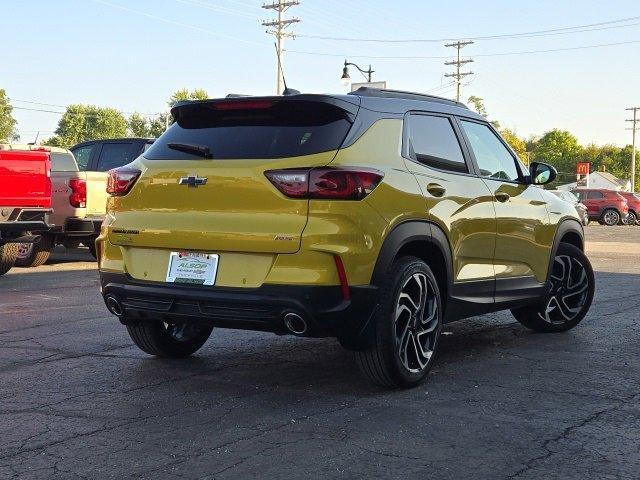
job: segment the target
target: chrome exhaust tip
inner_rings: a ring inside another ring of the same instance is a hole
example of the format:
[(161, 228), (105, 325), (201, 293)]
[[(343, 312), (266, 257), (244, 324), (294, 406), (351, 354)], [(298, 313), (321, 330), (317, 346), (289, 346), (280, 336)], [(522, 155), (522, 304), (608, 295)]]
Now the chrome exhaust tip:
[(105, 300), (106, 305), (109, 311), (113, 314), (119, 317), (123, 316), (123, 309), (121, 305), (117, 299), (113, 296), (107, 296)]
[(304, 336), (308, 331), (308, 327), (307, 322), (298, 314), (293, 312), (289, 312), (284, 315), (284, 323), (288, 331), (297, 336)]

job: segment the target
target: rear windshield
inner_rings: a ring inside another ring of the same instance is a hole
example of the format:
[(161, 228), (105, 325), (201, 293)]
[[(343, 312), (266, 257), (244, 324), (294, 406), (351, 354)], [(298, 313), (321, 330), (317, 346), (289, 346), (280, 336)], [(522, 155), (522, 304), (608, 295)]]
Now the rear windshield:
[(78, 172), (78, 167), (75, 160), (73, 155), (70, 153), (63, 153), (53, 152), (50, 154), (51, 164), (51, 170), (55, 172)]
[(214, 159), (267, 159), (291, 157), (307, 155), (338, 149), (344, 140), (352, 124), (349, 114), (340, 108), (325, 103), (302, 101), (275, 101), (275, 103), (263, 103), (256, 108), (217, 109), (214, 103), (206, 103), (190, 105), (180, 114), (178, 120), (142, 155), (146, 158), (154, 160), (175, 159), (191, 159), (200, 158), (195, 154), (170, 148), (169, 144), (181, 144), (207, 148)]

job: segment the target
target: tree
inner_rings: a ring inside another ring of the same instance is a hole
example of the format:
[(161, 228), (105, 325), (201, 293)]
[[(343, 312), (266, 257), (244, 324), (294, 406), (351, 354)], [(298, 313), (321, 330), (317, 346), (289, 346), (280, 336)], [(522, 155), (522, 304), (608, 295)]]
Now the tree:
[(205, 100), (209, 98), (207, 91), (203, 89), (195, 89), (190, 92), (187, 88), (183, 88), (173, 93), (170, 97), (168, 103), (169, 108), (173, 107), (177, 102), (187, 100)]
[(146, 117), (139, 113), (135, 112), (128, 118), (128, 132), (131, 136), (136, 137), (141, 137), (145, 138), (150, 136), (150, 121)]
[(112, 108), (106, 108), (89, 105), (76, 104), (68, 106), (59, 122), (54, 136), (48, 139), (44, 144), (55, 146), (69, 147), (75, 144), (88, 140), (124, 137), (127, 133), (128, 122), (122, 113)]
[[(475, 111), (480, 115), (488, 119), (488, 114), (486, 108), (484, 104), (484, 99), (480, 97), (472, 95), (468, 99), (468, 103), (470, 103)], [(500, 123), (494, 120), (489, 122), (497, 129), (500, 129)]]
[(16, 128), (17, 122), (12, 116), (13, 108), (11, 105), (4, 89), (0, 89), (0, 142), (6, 142), (17, 141), (19, 138)]
[(544, 134), (535, 144), (535, 148), (533, 151), (533, 158), (538, 161), (546, 162), (556, 167), (560, 173), (568, 174), (575, 173), (575, 164), (581, 158), (582, 148), (575, 137), (570, 132), (556, 129), (555, 129)]
[(521, 160), (528, 163), (528, 154), (527, 147), (524, 140), (518, 137), (516, 133), (512, 130), (508, 129), (503, 129), (499, 131), (501, 135), (507, 142), (516, 153)]

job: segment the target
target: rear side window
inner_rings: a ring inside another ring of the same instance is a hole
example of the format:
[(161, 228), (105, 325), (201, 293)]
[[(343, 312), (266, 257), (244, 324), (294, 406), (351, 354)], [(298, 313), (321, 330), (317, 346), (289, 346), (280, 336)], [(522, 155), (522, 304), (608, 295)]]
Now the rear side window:
[(600, 199), (604, 198), (604, 196), (602, 192), (595, 191), (591, 191), (587, 193), (587, 198), (590, 199)]
[(408, 151), (409, 157), (418, 162), (434, 168), (456, 172), (469, 173), (461, 148), (450, 120), (445, 117), (417, 114), (412, 114), (409, 118)]
[(95, 145), (88, 145), (86, 146), (80, 147), (73, 150), (72, 152), (76, 160), (78, 167), (79, 171), (87, 171)]
[(96, 170), (102, 172), (108, 171), (115, 168), (118, 168), (127, 164), (134, 160), (132, 152), (133, 143), (104, 143), (102, 147)]
[(74, 156), (70, 153), (61, 153), (53, 152), (50, 154), (51, 164), (51, 170), (55, 172), (73, 172), (78, 170)]
[(335, 106), (319, 102), (297, 101), (261, 101), (245, 102), (246, 107), (239, 108), (238, 104), (226, 103), (232, 107), (223, 107), (224, 102), (199, 103), (183, 107), (176, 122), (143, 154), (145, 158), (154, 160), (175, 159), (194, 159), (200, 157), (183, 146), (195, 147), (210, 154), (213, 159), (267, 159), (293, 157), (313, 154), (339, 149), (352, 124), (350, 114)]

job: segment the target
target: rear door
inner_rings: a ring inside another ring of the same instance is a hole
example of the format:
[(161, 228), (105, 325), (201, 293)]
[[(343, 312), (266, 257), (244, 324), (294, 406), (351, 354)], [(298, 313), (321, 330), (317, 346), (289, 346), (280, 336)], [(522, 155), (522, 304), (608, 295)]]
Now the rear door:
[(410, 161), (406, 162), (410, 171), (415, 174), (425, 197), (430, 219), (444, 230), (450, 242), (454, 265), (454, 282), (467, 282), (468, 286), (473, 285), (473, 295), (477, 301), (493, 302), (494, 288), (493, 252), (495, 248), (496, 222), (492, 196), (488, 188), (477, 176), (464, 154), (465, 149), (454, 119), (447, 115), (417, 112), (405, 116), (405, 155)]
[[(308, 199), (285, 197), (265, 176), (265, 171), (321, 166), (330, 163), (347, 134), (353, 121), (352, 114), (339, 107), (328, 103), (277, 98), (266, 100), (245, 100), (200, 102), (176, 109), (172, 112), (177, 121), (133, 164), (142, 170), (142, 175), (128, 195), (113, 200), (115, 219), (109, 236), (111, 243), (132, 246), (231, 252), (294, 253), (299, 249), (302, 232), (307, 222)], [(135, 230), (135, 235), (117, 233)]]
[[(546, 281), (549, 259), (555, 231), (550, 227), (547, 206), (539, 187), (529, 184), (526, 180), (522, 165), (502, 140), (488, 124), (472, 120), (461, 119), (460, 124), (480, 175), (493, 196), (497, 220), (497, 238), (494, 259), (498, 290), (502, 289), (501, 279), (508, 280), (520, 279), (523, 285), (529, 281), (541, 283)], [(503, 288), (511, 288), (513, 283), (505, 282)]]

